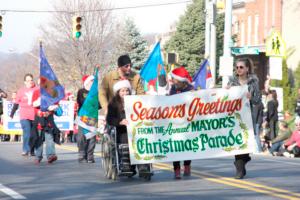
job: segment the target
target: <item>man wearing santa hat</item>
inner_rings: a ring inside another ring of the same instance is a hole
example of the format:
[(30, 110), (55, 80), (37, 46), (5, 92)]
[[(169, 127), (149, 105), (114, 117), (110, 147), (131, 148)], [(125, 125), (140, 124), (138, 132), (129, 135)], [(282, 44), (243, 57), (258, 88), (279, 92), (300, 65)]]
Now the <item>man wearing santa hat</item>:
[[(193, 90), (192, 82), (192, 78), (188, 72), (183, 66), (180, 67), (175, 69), (171, 71), (172, 82), (173, 84), (170, 90), (169, 95), (172, 95), (180, 93), (187, 92)], [(181, 179), (180, 162), (181, 161), (177, 161), (173, 162), (173, 163), (175, 179)], [(191, 172), (191, 160), (185, 160), (184, 163), (184, 176), (190, 176)]]

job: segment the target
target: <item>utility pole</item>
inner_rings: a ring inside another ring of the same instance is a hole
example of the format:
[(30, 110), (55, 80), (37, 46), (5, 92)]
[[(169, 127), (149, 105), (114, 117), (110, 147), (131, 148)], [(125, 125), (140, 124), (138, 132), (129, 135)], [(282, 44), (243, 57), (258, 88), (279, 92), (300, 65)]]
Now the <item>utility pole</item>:
[(216, 24), (215, 26), (216, 18), (216, 0), (206, 0), (205, 2), (206, 14), (205, 33), (205, 55), (204, 57), (208, 59), (210, 64), (211, 73), (212, 73), (213, 84), (215, 84), (216, 70)]
[(231, 56), (231, 41), (232, 23), (232, 0), (226, 0), (225, 15), (225, 19), (224, 36), (224, 48), (223, 55), (226, 56)]
[(233, 58), (231, 55), (231, 42), (232, 22), (232, 0), (226, 0), (225, 12), (225, 16), (224, 35), (224, 41), (223, 56), (220, 60), (220, 68), (224, 68), (221, 70), (221, 69), (219, 70), (224, 72), (225, 73), (221, 74), (223, 76), (222, 81), (222, 87), (225, 87), (227, 84), (229, 79), (228, 75), (232, 74), (233, 68)]
[(210, 28), (209, 11), (209, 0), (206, 0), (205, 3), (205, 14), (206, 18), (204, 19), (206, 19), (205, 24), (205, 56), (203, 57), (208, 58), (209, 58), (210, 50)]
[(212, 75), (213, 83), (215, 86), (216, 74), (216, 0), (212, 0), (212, 1), (210, 4), (210, 9), (212, 13), (212, 17), (210, 27), (211, 36), (210, 41), (210, 66)]

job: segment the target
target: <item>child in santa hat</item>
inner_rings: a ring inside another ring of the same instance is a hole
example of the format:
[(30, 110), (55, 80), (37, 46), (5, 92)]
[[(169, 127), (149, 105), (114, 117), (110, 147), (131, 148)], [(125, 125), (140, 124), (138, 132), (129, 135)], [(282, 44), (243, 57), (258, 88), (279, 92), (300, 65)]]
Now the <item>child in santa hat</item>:
[[(95, 162), (94, 157), (94, 151), (96, 144), (96, 135), (89, 139), (86, 139), (83, 133), (83, 129), (80, 127), (78, 127), (77, 142), (79, 155), (78, 162), (81, 163), (86, 162), (90, 163), (94, 163)], [(83, 87), (84, 85), (84, 87), (78, 90), (77, 95), (78, 113), (82, 106), (90, 90), (94, 80), (94, 76), (92, 75), (86, 75), (82, 77)], [(99, 108), (101, 108), (100, 106), (99, 104)]]
[[(126, 119), (124, 107), (124, 96), (126, 95), (130, 95), (132, 91), (131, 83), (127, 80), (121, 80), (117, 82), (113, 85), (113, 87), (114, 97), (113, 97), (108, 106), (108, 111), (107, 115), (106, 120), (109, 125), (114, 126), (116, 127), (117, 137), (117, 143), (120, 144), (128, 144), (127, 128), (128, 122)], [(153, 175), (151, 174), (150, 173), (150, 165), (148, 164), (142, 164), (137, 166), (138, 168), (140, 178), (141, 177), (147, 178), (147, 177)], [(133, 177), (136, 173), (136, 166), (132, 164), (130, 169), (133, 173), (132, 175)], [(128, 156), (128, 162), (129, 160), (129, 154)]]
[(82, 77), (83, 87), (84, 85), (84, 87), (78, 90), (77, 95), (78, 110), (80, 110), (81, 106), (83, 105), (85, 98), (86, 98), (89, 91), (92, 85), (94, 78), (94, 76), (92, 75), (86, 75)]
[[(173, 83), (170, 90), (169, 95), (172, 95), (180, 93), (187, 92), (193, 90), (192, 82), (192, 78), (188, 72), (183, 66), (180, 67), (175, 69), (171, 71), (172, 83)], [(173, 162), (174, 171), (175, 179), (181, 179), (180, 162), (181, 161), (175, 161), (177, 162)], [(191, 172), (191, 160), (185, 160), (184, 163), (184, 176), (190, 176)]]

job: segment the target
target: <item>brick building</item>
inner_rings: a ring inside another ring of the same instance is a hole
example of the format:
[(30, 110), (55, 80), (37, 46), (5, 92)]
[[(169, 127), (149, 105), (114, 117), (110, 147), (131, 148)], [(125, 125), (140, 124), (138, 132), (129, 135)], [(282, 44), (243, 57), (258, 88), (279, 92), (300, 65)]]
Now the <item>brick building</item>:
[(289, 67), (290, 68), (294, 70), (298, 65), (300, 61), (300, 39), (299, 35), (300, 31), (300, 26), (297, 24), (300, 19), (300, 1), (298, 0), (283, 0), (282, 3), (282, 34), (284, 41), (285, 39), (287, 50), (288, 48), (288, 52), (293, 52), (287, 59), (287, 63)]
[(248, 48), (248, 52), (255, 52), (259, 54), (251, 53), (240, 54), (236, 56), (246, 56), (251, 58), (254, 62), (255, 69), (254, 69), (260, 80), (260, 86), (262, 90), (263, 84), (268, 73), (268, 58), (265, 54), (265, 43), (272, 30), (282, 32), (282, 0), (233, 0), (232, 23), (232, 34), (236, 36), (236, 42), (234, 45), (235, 47)]
[(269, 63), (269, 59), (265, 55), (265, 43), (272, 30), (275, 30), (281, 33), (282, 37), (286, 44), (287, 50), (294, 53), (287, 57), (287, 61), (288, 67), (294, 70), (297, 67), (300, 60), (300, 39), (299, 35), (300, 31), (300, 26), (295, 25), (295, 22), (300, 19), (300, 0), (233, 0), (232, 34), (236, 36), (237, 42), (233, 45), (236, 47), (247, 47), (250, 49), (259, 49), (259, 55), (248, 54), (247, 56), (253, 59), (256, 67), (255, 72), (260, 77), (261, 87), (263, 87), (262, 83), (268, 73)]

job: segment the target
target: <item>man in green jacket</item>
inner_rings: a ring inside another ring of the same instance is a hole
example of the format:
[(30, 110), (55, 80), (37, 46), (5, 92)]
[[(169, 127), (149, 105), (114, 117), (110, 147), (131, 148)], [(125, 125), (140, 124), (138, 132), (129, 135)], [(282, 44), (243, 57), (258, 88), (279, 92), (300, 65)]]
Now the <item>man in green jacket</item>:
[(137, 74), (131, 70), (132, 65), (130, 57), (127, 55), (123, 55), (118, 58), (118, 67), (117, 69), (112, 71), (105, 75), (102, 81), (99, 92), (99, 100), (103, 109), (104, 109), (106, 115), (107, 111), (107, 108), (108, 104), (111, 100), (114, 94), (113, 91), (113, 85), (120, 80), (127, 80), (130, 82), (132, 89), (132, 95), (136, 95), (134, 94), (140, 95), (145, 93), (144, 90), (141, 79), (139, 74)]
[(291, 131), (288, 126), (288, 123), (284, 121), (280, 121), (279, 124), (279, 133), (275, 138), (271, 140), (271, 149), (270, 147), (269, 152), (273, 155), (275, 155), (275, 152), (279, 152), (280, 150), (280, 148), (284, 143), (291, 135), (292, 132)]

